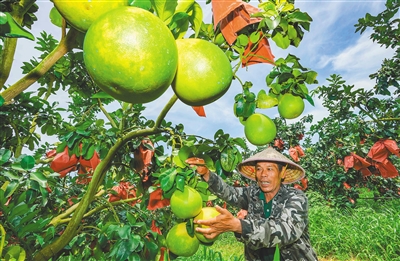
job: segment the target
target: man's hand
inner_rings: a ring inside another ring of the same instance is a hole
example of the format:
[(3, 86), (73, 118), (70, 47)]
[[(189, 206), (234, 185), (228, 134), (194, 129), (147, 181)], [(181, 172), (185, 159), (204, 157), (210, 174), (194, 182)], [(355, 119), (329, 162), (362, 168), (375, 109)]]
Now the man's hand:
[(214, 218), (206, 220), (198, 220), (194, 222), (201, 225), (209, 226), (208, 228), (204, 228), (196, 227), (196, 231), (201, 233), (208, 239), (212, 239), (216, 237), (220, 234), (226, 232), (232, 232), (241, 233), (242, 231), (240, 220), (236, 218), (226, 209), (216, 206), (217, 211), (221, 213), (221, 214)]
[(197, 157), (191, 157), (186, 160), (185, 163), (189, 164), (190, 167), (197, 167), (196, 170), (197, 173), (202, 176), (205, 181), (208, 181), (209, 177), (209, 170), (205, 164), (205, 160)]

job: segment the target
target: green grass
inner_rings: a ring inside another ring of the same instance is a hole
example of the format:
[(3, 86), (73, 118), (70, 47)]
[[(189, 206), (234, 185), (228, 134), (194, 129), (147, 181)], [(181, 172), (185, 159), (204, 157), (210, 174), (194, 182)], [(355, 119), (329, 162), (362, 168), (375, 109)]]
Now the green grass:
[(315, 206), (310, 208), (310, 234), (312, 243), (317, 252), (320, 257), (331, 258), (342, 261), (349, 260), (400, 261), (400, 200), (390, 200), (379, 202), (374, 202), (368, 201), (362, 202), (354, 209), (343, 209), (339, 210), (330, 208), (326, 206)]
[[(312, 244), (321, 260), (348, 261), (400, 261), (400, 199), (380, 201), (368, 200), (359, 200), (357, 207), (353, 209), (336, 209), (326, 206), (324, 200), (320, 200), (314, 195), (309, 195), (311, 205), (309, 213), (310, 223), (310, 233)], [(244, 261), (243, 252), (243, 244), (237, 241), (232, 233), (225, 233), (210, 247), (201, 246), (198, 252), (193, 256), (189, 258), (179, 258), (179, 260), (194, 261)]]
[(244, 261), (244, 248), (243, 243), (237, 241), (235, 238), (233, 233), (225, 233), (220, 235), (219, 239), (211, 246), (203, 246), (202, 244), (196, 254), (187, 258), (183, 258), (181, 257), (177, 260), (194, 261)]

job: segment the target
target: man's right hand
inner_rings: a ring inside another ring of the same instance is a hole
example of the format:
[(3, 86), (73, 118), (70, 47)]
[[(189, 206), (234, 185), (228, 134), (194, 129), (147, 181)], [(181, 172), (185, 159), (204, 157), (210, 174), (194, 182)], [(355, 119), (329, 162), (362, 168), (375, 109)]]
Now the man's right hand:
[(202, 176), (205, 181), (208, 181), (209, 177), (209, 170), (205, 164), (205, 163), (204, 159), (196, 157), (191, 157), (186, 160), (185, 163), (189, 164), (190, 167), (196, 167), (196, 172), (200, 175)]

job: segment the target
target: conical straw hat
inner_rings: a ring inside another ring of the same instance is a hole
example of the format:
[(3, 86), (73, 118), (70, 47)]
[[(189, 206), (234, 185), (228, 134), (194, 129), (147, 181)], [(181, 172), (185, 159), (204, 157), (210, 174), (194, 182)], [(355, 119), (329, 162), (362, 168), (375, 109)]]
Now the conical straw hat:
[(284, 168), (287, 164), (286, 171), (285, 169), (286, 174), (283, 184), (290, 184), (300, 180), (305, 176), (305, 172), (303, 168), (286, 157), (271, 147), (268, 148), (258, 153), (243, 161), (242, 163), (238, 164), (237, 168), (238, 172), (247, 178), (254, 180), (256, 175), (255, 168), (256, 162), (264, 161), (271, 162), (281, 163)]

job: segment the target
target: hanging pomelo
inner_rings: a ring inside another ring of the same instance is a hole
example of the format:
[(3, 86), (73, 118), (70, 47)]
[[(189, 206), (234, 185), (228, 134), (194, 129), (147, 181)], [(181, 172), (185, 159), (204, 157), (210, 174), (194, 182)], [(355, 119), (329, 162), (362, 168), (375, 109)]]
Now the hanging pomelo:
[(172, 34), (165, 24), (160, 19), (150, 12), (140, 8), (128, 6), (115, 9), (103, 15), (92, 24), (86, 34), (83, 47), (84, 61), (90, 75), (96, 84), (104, 91), (116, 99), (131, 103), (145, 103), (153, 101), (163, 94), (170, 85), (175, 75), (178, 61), (177, 46)]
[(128, 5), (128, 0), (115, 0), (111, 1), (97, 0), (52, 0), (55, 6), (60, 13), (68, 23), (79, 31), (86, 32), (92, 23), (99, 17), (103, 14), (113, 9), (124, 6)]
[(179, 99), (186, 104), (192, 106), (203, 106), (215, 101), (225, 94), (231, 84), (233, 76), (232, 68), (229, 60), (223, 51), (219, 47), (212, 43), (205, 40), (189, 38), (187, 39), (181, 39), (177, 40), (178, 52), (178, 69), (174, 80), (172, 84), (172, 88)]

